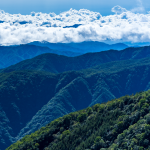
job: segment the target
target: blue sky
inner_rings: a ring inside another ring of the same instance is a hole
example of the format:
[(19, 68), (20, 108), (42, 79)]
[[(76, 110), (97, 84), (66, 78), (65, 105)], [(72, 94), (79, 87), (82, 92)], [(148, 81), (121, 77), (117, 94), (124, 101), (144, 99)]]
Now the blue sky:
[(67, 11), (71, 8), (78, 10), (81, 9), (87, 9), (91, 11), (99, 12), (103, 15), (108, 15), (112, 14), (111, 9), (113, 7), (117, 5), (119, 5), (129, 10), (133, 9), (133, 8), (138, 6), (136, 5), (141, 5), (141, 1), (146, 11), (149, 11), (150, 9), (150, 4), (149, 0), (124, 0), (126, 1), (118, 0), (1, 0), (0, 3), (0, 9), (12, 14), (16, 14), (20, 13), (24, 15), (29, 14), (33, 11), (35, 12), (39, 12), (48, 13), (53, 12), (57, 14), (61, 13), (59, 12)]
[[(120, 42), (138, 45), (140, 43), (150, 43), (150, 4), (148, 0), (128, 0), (124, 1), (118, 0), (52, 0), (1, 0), (0, 3), (0, 45), (16, 45), (29, 43), (35, 41), (46, 41), (54, 43), (60, 42), (62, 43), (75, 42), (92, 41), (96, 41), (112, 43), (116, 43)], [(76, 28), (74, 28), (76, 24), (78, 24)]]

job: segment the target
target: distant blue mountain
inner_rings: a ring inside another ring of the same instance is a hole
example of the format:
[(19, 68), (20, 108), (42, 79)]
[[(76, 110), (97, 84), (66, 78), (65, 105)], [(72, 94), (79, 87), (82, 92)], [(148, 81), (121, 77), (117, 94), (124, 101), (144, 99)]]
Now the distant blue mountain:
[(35, 45), (44, 47), (48, 47), (52, 49), (55, 49), (61, 51), (69, 51), (81, 53), (96, 52), (98, 52), (112, 49), (117, 50), (122, 50), (128, 47), (126, 44), (120, 43), (110, 45), (102, 42), (90, 41), (83, 42), (79, 43), (50, 43), (45, 41), (41, 42), (36, 41), (34, 42), (29, 43), (29, 45)]
[(24, 21), (20, 21), (22, 22), (18, 22), (22, 25), (29, 23), (30, 22)]
[(34, 45), (21, 45), (17, 46), (0, 46), (0, 69), (3, 68), (7, 67), (11, 65), (13, 65), (23, 60), (29, 59), (41, 54), (48, 53), (52, 53), (56, 54), (61, 55), (72, 57), (81, 55), (83, 53), (77, 53), (69, 51), (60, 51), (51, 49), (47, 47), (42, 47)]
[(69, 46), (68, 44), (62, 43), (51, 43), (44, 41), (42, 42), (36, 41), (32, 42), (27, 44), (30, 45), (34, 45), (43, 47), (47, 47), (51, 49), (54, 49), (60, 51), (70, 51), (79, 53), (83, 53), (82, 50), (82, 49), (77, 48)]
[(126, 42), (124, 43), (130, 47), (137, 47), (150, 46), (150, 42), (142, 42), (136, 43)]
[(39, 42), (35, 42), (37, 41), (28, 44), (16, 46), (0, 46), (0, 69), (13, 65), (23, 60), (29, 59), (41, 54), (47, 53), (51, 53), (55, 54), (62, 55), (70, 57), (73, 57), (81, 55), (85, 53), (94, 52), (98, 52), (107, 50), (112, 49), (119, 50), (127, 48), (127, 45), (121, 43), (110, 45), (100, 42), (95, 42), (89, 41), (91, 42), (73, 43), (57, 43)]
[(0, 23), (3, 23), (5, 21), (1, 21), (0, 19)]
[(128, 46), (122, 43), (118, 43), (110, 45), (102, 42), (90, 41), (85, 41), (87, 42), (75, 43), (68, 43), (69, 46), (70, 44), (70, 46), (75, 48), (79, 48), (83, 50), (85, 51), (83, 52), (98, 52), (112, 49), (117, 50), (122, 50), (128, 47)]
[(71, 26), (66, 26), (62, 28), (77, 28), (83, 24), (75, 24)]

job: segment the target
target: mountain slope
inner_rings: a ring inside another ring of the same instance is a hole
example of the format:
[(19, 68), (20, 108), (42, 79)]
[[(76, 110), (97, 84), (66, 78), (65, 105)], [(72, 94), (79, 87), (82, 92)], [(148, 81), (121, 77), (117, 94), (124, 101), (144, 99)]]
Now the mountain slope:
[[(52, 53), (56, 54), (61, 55), (72, 57), (78, 56), (83, 54), (86, 53), (85, 49), (84, 51), (85, 44), (89, 44), (87, 43), (78, 43), (74, 44), (81, 48), (77, 48), (74, 46), (70, 46), (73, 44), (68, 44), (58, 43), (60, 44), (53, 43), (49, 43), (31, 42), (33, 43), (23, 45), (15, 46), (0, 46), (0, 59), (1, 57), (0, 64), (0, 69), (3, 68), (13, 65), (23, 60), (29, 59), (41, 54), (46, 53)], [(102, 47), (97, 48), (97, 42), (91, 42), (91, 45), (90, 43), (88, 47), (87, 45), (88, 50), (87, 52), (98, 52), (104, 50)], [(111, 47), (117, 50), (118, 49), (123, 49), (127, 47), (126, 45), (120, 44), (116, 44), (116, 46), (112, 45)], [(107, 49), (106, 47), (105, 51)], [(106, 45), (108, 44), (103, 44)], [(107, 47), (110, 45), (106, 46)], [(111, 49), (110, 47), (109, 49)]]
[(78, 71), (71, 71), (55, 75), (47, 72), (33, 71), (17, 71), (5, 73), (0, 73), (0, 107), (4, 115), (2, 115), (3, 123), (1, 128), (2, 136), (0, 143), (0, 146), (3, 150), (7, 146), (19, 139), (25, 135), (33, 132), (41, 127), (45, 125), (49, 122), (70, 112), (82, 109), (95, 104), (105, 102), (112, 99), (128, 94), (136, 93), (138, 91), (146, 90), (150, 88), (150, 58), (146, 58), (139, 60), (128, 60), (124, 61), (112, 62), (105, 64), (89, 69)]
[[(4, 149), (6, 146), (6, 144), (10, 143), (13, 141), (13, 137), (17, 136), (17, 134), (25, 125), (39, 109), (51, 99), (54, 94), (54, 87), (56, 83), (57, 85), (57, 79), (54, 75), (49, 73), (49, 74), (37, 72), (29, 72), (25, 71), (27, 72), (14, 72), (2, 74), (0, 74), (0, 107), (2, 112), (2, 117), (4, 118), (2, 122), (1, 134), (0, 149)], [(44, 100), (43, 98), (44, 95)]]
[(8, 72), (16, 70), (32, 70), (47, 71), (55, 73), (58, 73), (71, 70), (79, 70), (88, 68), (105, 63), (115, 61), (134, 59), (139, 59), (147, 57), (150, 57), (150, 47), (146, 46), (148, 47), (134, 48), (128, 48), (124, 50), (120, 51), (115, 50), (111, 50), (97, 53), (88, 53), (80, 56), (74, 57), (69, 57), (53, 54), (43, 54), (36, 57), (32, 59), (23, 61), (15, 65), (9, 67), (3, 70), (2, 72)]
[(63, 52), (61, 51), (51, 49), (47, 47), (43, 47), (32, 45), (22, 45), (18, 46), (0, 46), (0, 68), (4, 68), (17, 63), (23, 60), (32, 58), (38, 55), (45, 53), (53, 53), (55, 54), (68, 56), (72, 57), (77, 56), (82, 54), (83, 53), (78, 53), (67, 51), (66, 52), (65, 48)]
[(150, 91), (139, 93), (135, 95), (127, 96), (101, 104), (97, 104), (93, 106), (86, 109), (71, 113), (55, 120), (30, 135), (25, 136), (25, 137), (12, 145), (5, 150), (24, 150), (28, 149), (35, 150), (79, 150), (87, 149), (98, 150), (126, 149), (141, 149), (145, 150), (150, 148), (150, 113), (149, 114), (150, 108)]
[[(69, 103), (74, 104), (71, 102), (75, 102), (77, 101), (76, 97), (77, 97), (80, 103), (77, 104), (83, 107), (78, 108), (73, 105), (67, 108), (69, 112), (83, 108), (85, 108), (88, 106), (86, 105), (91, 106), (97, 103), (101, 103), (125, 95), (147, 90), (150, 89), (150, 77), (149, 79), (150, 72), (149, 65), (143, 65), (135, 67), (130, 67), (117, 72), (117, 71), (110, 74), (109, 73), (107, 74), (103, 72), (87, 74), (86, 76), (82, 74), (78, 77), (70, 81), (69, 76), (73, 76), (73, 72), (62, 77), (62, 79), (60, 78), (59, 84), (58, 84), (56, 89), (58, 92), (51, 100), (52, 100), (54, 104), (58, 104), (58, 100), (59, 102), (59, 106), (58, 107), (53, 105), (50, 100), (39, 112), (37, 112), (37, 113), (27, 125), (24, 129), (22, 129), (19, 135), (18, 139), (28, 133), (32, 133), (36, 128), (37, 130), (39, 126), (36, 125), (35, 122), (42, 122), (42, 120), (44, 124), (41, 124), (40, 128), (44, 125), (45, 125), (44, 121), (47, 123), (48, 120), (52, 120), (55, 118), (54, 115), (50, 115), (58, 109), (66, 107), (65, 102), (66, 104), (69, 100)], [(81, 84), (80, 81), (86, 81), (86, 87), (85, 85), (83, 89)], [(58, 113), (56, 119), (59, 115), (62, 116), (62, 113)], [(84, 105), (82, 106), (82, 101), (86, 104)], [(89, 98), (83, 97), (87, 95)], [(79, 89), (80, 85), (82, 89), (82, 90)], [(43, 117), (47, 115), (46, 119)], [(86, 103), (87, 101), (89, 101), (87, 105)], [(81, 92), (76, 92), (79, 90)], [(55, 107), (50, 107), (52, 105)], [(69, 90), (72, 89), (72, 91)], [(62, 104), (60, 104), (61, 101)], [(75, 96), (74, 94), (75, 91)]]
[[(98, 53), (91, 53), (80, 56), (79, 57), (71, 58), (63, 56), (59, 56), (54, 54), (44, 54), (29, 60), (24, 61), (16, 65), (4, 69), (0, 76), (0, 99), (1, 117), (3, 121), (1, 127), (2, 137), (0, 142), (0, 146), (3, 150), (8, 145), (27, 134), (31, 133), (44, 125), (48, 122), (53, 120), (70, 112), (85, 108), (93, 105), (99, 102), (100, 103), (128, 94), (136, 93), (136, 92), (149, 89), (150, 85), (149, 76), (150, 72), (149, 47), (143, 47), (141, 48), (131, 48), (121, 51), (114, 51), (114, 50)], [(56, 75), (46, 72), (41, 72), (38, 70), (45, 71), (56, 72), (56, 73), (74, 69), (75, 70), (88, 68), (92, 66), (92, 68), (79, 71), (73, 71), (62, 73)], [(18, 71), (10, 72), (14, 70), (23, 70), (25, 71)], [(111, 62), (118, 59), (119, 61)], [(33, 70), (29, 71), (24, 69)], [(29, 108), (29, 112), (26, 112)], [(139, 59), (144, 57), (144, 59)], [(102, 65), (96, 66), (98, 64)], [(130, 60), (123, 60), (128, 59)]]

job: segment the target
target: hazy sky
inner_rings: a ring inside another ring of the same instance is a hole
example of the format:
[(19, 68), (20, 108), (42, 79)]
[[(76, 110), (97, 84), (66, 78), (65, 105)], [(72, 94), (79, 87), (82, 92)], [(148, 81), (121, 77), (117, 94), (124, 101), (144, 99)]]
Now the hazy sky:
[(29, 14), (33, 11), (35, 12), (39, 12), (48, 13), (53, 12), (57, 14), (61, 13), (59, 12), (67, 11), (71, 8), (78, 10), (83, 8), (92, 11), (100, 12), (103, 15), (108, 15), (112, 14), (111, 9), (113, 7), (117, 5), (119, 5), (129, 10), (134, 9), (132, 8), (137, 7), (143, 5), (145, 11), (149, 11), (150, 9), (150, 4), (149, 0), (124, 0), (126, 1), (118, 0), (1, 0), (0, 3), (0, 9), (12, 14), (16, 14), (20, 13), (24, 15)]

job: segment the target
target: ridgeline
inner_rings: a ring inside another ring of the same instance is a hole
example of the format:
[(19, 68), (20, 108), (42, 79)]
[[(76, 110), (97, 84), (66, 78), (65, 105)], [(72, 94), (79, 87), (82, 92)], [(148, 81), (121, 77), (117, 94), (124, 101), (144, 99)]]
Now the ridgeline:
[(26, 136), (20, 140), (13, 144), (5, 150), (86, 150), (108, 150), (127, 149), (134, 150), (138, 149), (141, 150), (145, 150), (150, 149), (150, 112), (150, 90), (145, 92), (141, 92), (134, 95), (129, 96), (127, 95), (123, 97), (110, 101), (106, 103), (98, 104), (79, 111), (73, 112), (69, 114), (59, 118), (55, 120), (31, 134)]

